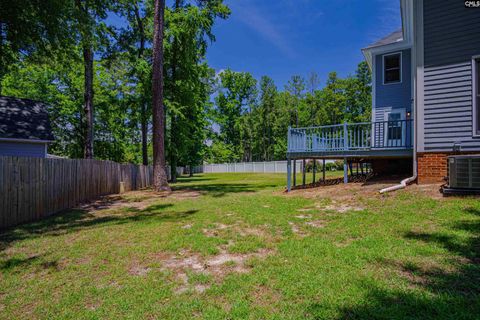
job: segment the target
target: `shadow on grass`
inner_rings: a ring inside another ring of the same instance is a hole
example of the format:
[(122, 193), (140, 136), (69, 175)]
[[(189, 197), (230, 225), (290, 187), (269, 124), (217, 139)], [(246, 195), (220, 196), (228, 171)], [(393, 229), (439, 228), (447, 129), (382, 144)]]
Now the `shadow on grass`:
[(204, 175), (195, 175), (191, 177), (187, 176), (179, 177), (176, 182), (177, 183), (183, 183), (200, 182), (216, 180), (220, 179), (219, 178), (213, 177), (208, 177)]
[(48, 270), (46, 269), (54, 270), (58, 270), (59, 268), (58, 260), (46, 260), (46, 257), (43, 255), (36, 255), (25, 258), (19, 258), (15, 257), (4, 261), (0, 261), (0, 270), (9, 272), (17, 268), (24, 268), (28, 267), (32, 265), (37, 265), (39, 270)]
[[(421, 232), (409, 232), (403, 236), (412, 242), (434, 244), (448, 250), (455, 258), (444, 263), (448, 264), (448, 268), (433, 267), (429, 265), (417, 265), (413, 263), (380, 261), (385, 267), (396, 269), (409, 283), (408, 288), (400, 289), (391, 289), (376, 286), (370, 282), (362, 284), (367, 288), (369, 293), (365, 298), (363, 304), (344, 308), (338, 318), (343, 319), (480, 319), (480, 220), (464, 220), (451, 225), (446, 232), (425, 233)], [(320, 312), (321, 305), (313, 305), (307, 310), (308, 314), (313, 315)], [(480, 210), (470, 208), (464, 210), (465, 213), (480, 216)], [(462, 236), (458, 235), (458, 231), (462, 231)]]
[(233, 193), (252, 193), (260, 191), (264, 189), (278, 187), (276, 184), (261, 184), (247, 183), (237, 183), (233, 181), (230, 183), (202, 183), (205, 181), (221, 180), (219, 178), (202, 176), (196, 176), (192, 177), (183, 177), (178, 179), (177, 183), (173, 187), (173, 191), (197, 191), (203, 194), (215, 197), (221, 197)]
[[(45, 219), (37, 222), (22, 225), (0, 232), (0, 252), (9, 247), (11, 243), (27, 239), (31, 239), (46, 236), (58, 236), (74, 232), (107, 226), (141, 222), (143, 223), (180, 221), (185, 219), (198, 212), (198, 210), (176, 211), (170, 209), (175, 205), (171, 204), (156, 204), (141, 210), (134, 208), (123, 208), (127, 210), (113, 213), (108, 213), (104, 215), (98, 215), (98, 211), (90, 211), (79, 209), (71, 210)], [(21, 263), (14, 261), (10, 263)]]
[(266, 188), (275, 187), (275, 184), (267, 185), (256, 186), (251, 184), (233, 183), (232, 184), (226, 183), (219, 183), (217, 184), (206, 184), (181, 185), (174, 186), (173, 189), (175, 191), (187, 191), (191, 190), (200, 192), (200, 193), (214, 197), (222, 197), (232, 193), (254, 193)]

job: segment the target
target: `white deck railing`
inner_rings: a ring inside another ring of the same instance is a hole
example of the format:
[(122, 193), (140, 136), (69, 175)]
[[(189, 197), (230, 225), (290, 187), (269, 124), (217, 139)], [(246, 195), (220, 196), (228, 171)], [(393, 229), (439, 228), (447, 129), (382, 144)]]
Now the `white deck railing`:
[(371, 149), (412, 149), (413, 124), (413, 120), (399, 120), (397, 121), (369, 122), (363, 123), (346, 124), (303, 128), (289, 128), (288, 133), (288, 153), (340, 152), (351, 151), (367, 151)]

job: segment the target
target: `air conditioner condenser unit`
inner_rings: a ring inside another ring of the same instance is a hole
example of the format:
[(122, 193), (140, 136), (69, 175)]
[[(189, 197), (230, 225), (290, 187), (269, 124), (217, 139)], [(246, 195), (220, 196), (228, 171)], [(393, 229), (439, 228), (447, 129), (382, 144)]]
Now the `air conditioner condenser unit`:
[(480, 155), (456, 155), (447, 157), (448, 165), (448, 185), (442, 189), (445, 194), (480, 194)]

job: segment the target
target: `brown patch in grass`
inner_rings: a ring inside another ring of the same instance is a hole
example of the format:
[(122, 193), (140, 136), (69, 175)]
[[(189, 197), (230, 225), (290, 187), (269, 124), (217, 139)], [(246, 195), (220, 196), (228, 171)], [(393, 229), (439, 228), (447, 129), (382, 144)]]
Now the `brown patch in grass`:
[(219, 223), (215, 223), (213, 228), (204, 228), (202, 231), (205, 236), (210, 237), (216, 237), (219, 235), (219, 231), (227, 229), (232, 227), (232, 226)]
[(251, 268), (248, 264), (249, 260), (255, 258), (262, 259), (274, 253), (269, 249), (261, 249), (255, 252), (243, 254), (237, 253), (231, 253), (227, 252), (226, 248), (221, 248), (219, 253), (213, 256), (207, 257), (203, 257), (198, 254), (188, 251), (182, 251), (178, 254), (159, 253), (154, 257), (161, 262), (163, 270), (171, 271), (175, 277), (180, 283), (176, 293), (183, 293), (192, 290), (201, 293), (208, 289), (210, 285), (204, 284), (198, 284), (193, 286), (189, 285), (188, 272), (198, 273), (204, 273), (213, 276), (215, 281), (220, 282), (227, 275), (233, 273), (246, 273), (250, 272)]
[(349, 211), (362, 211), (365, 209), (359, 206), (350, 205), (346, 203), (338, 203), (334, 201), (332, 204), (324, 206), (318, 205), (317, 208), (326, 210), (331, 211), (336, 211), (340, 213), (345, 213)]
[(326, 226), (326, 222), (323, 220), (317, 220), (315, 221), (310, 221), (305, 223), (305, 224), (314, 228), (324, 228)]
[(458, 270), (453, 266), (443, 265), (429, 259), (415, 259), (415, 261), (411, 261), (385, 260), (382, 262), (383, 268), (387, 267), (387, 272), (386, 276), (388, 277), (388, 270), (393, 271), (402, 278), (408, 280), (409, 286), (413, 288), (420, 286), (427, 286), (432, 284), (432, 279), (445, 276), (447, 274), (454, 273)]
[(259, 285), (254, 288), (251, 294), (252, 300), (255, 304), (264, 308), (273, 313), (277, 311), (275, 307), (281, 300), (282, 302), (283, 296), (279, 292), (267, 286), (263, 285)]
[(302, 212), (309, 212), (315, 210), (312, 208), (300, 208), (302, 209), (297, 209), (297, 211)]
[(85, 304), (85, 308), (93, 311), (101, 307), (102, 303), (100, 300), (95, 300), (97, 301), (90, 301)]
[(130, 267), (129, 271), (128, 271), (130, 275), (143, 277), (147, 275), (151, 270), (151, 268), (145, 267), (139, 264), (135, 264), (131, 267)]
[(311, 219), (312, 217), (312, 215), (298, 215), (296, 216), (295, 217), (295, 218), (302, 219)]
[(242, 224), (240, 222), (231, 225), (227, 225), (220, 223), (215, 223), (212, 228), (204, 228), (202, 231), (205, 236), (210, 237), (216, 237), (220, 236), (223, 231), (228, 230), (235, 234), (243, 237), (248, 236), (255, 236), (269, 239), (272, 235), (263, 227), (249, 227)]
[(249, 236), (254, 236), (269, 239), (272, 237), (270, 233), (263, 228), (251, 227), (237, 227), (233, 230), (242, 237)]
[(156, 202), (161, 199), (191, 199), (201, 196), (200, 192), (192, 190), (179, 190), (168, 192), (157, 193), (151, 190), (140, 190), (138, 191), (132, 191), (121, 194), (111, 195), (105, 196), (86, 204), (79, 206), (80, 209), (90, 212), (110, 209), (129, 208), (140, 210), (144, 210)]
[(289, 224), (291, 227), (292, 232), (302, 238), (303, 238), (309, 235), (309, 233), (304, 230), (297, 225), (297, 224), (293, 222), (289, 222)]
[[(395, 178), (377, 178), (365, 183), (356, 183), (342, 184), (327, 186), (323, 186), (315, 188), (294, 190), (288, 194), (282, 193), (287, 196), (302, 196), (306, 198), (321, 199), (331, 199), (335, 201), (352, 205), (358, 205), (362, 199), (374, 199), (381, 200), (395, 195), (399, 192), (395, 192), (383, 195), (379, 194), (380, 190), (387, 187), (398, 184), (402, 179), (402, 177)], [(422, 185), (412, 184), (405, 189), (406, 191), (421, 195), (435, 199), (445, 199), (440, 191), (441, 184), (436, 184)]]

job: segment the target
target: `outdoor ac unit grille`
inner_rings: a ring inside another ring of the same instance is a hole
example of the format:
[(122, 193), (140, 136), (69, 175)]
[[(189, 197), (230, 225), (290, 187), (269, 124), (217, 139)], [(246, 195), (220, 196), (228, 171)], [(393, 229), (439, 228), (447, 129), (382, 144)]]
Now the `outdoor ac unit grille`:
[(451, 188), (479, 189), (480, 189), (480, 157), (476, 156), (469, 157), (467, 156), (459, 156), (457, 157), (453, 156), (449, 158), (449, 184)]

